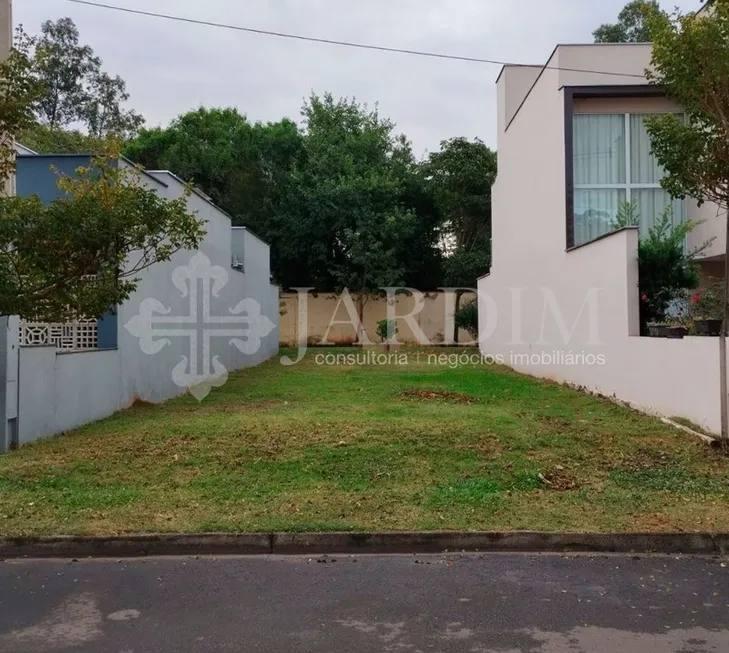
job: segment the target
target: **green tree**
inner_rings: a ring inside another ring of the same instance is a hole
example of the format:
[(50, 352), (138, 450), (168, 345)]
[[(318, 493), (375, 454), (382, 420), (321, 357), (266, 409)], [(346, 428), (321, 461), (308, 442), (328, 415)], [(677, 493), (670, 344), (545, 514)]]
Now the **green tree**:
[[(303, 109), (305, 122), (301, 128), (288, 118), (274, 123), (251, 123), (235, 109), (199, 109), (179, 117), (166, 129), (144, 129), (126, 146), (125, 155), (149, 168), (168, 168), (201, 187), (215, 202), (232, 215), (235, 224), (246, 226), (272, 244), (272, 269), (276, 281), (284, 287), (313, 286), (324, 292), (361, 282), (352, 279), (354, 261), (367, 256), (366, 266), (373, 264), (373, 251), (381, 252), (376, 259), (382, 270), (398, 270), (397, 274), (373, 272), (368, 287), (380, 279), (387, 286), (402, 281), (411, 286), (431, 289), (441, 284), (441, 253), (438, 247), (440, 212), (424, 170), (414, 159), (407, 141), (394, 135), (393, 124), (354, 102), (336, 101), (330, 96), (312, 96)], [(388, 220), (397, 209), (397, 218), (391, 225)], [(386, 237), (387, 247), (379, 247)]]
[[(135, 288), (139, 272), (158, 261), (167, 261), (178, 249), (195, 249), (204, 233), (201, 221), (187, 210), (187, 196), (172, 201), (166, 200), (141, 183), (138, 169), (116, 165), (117, 151), (110, 144), (108, 156), (96, 159), (88, 168), (77, 170), (77, 177), (59, 177), (59, 184), (65, 192), (64, 196), (45, 206), (38, 197), (0, 197), (0, 314), (41, 320), (62, 321), (80, 316), (98, 316), (126, 299)], [(32, 107), (42, 90), (33, 76), (33, 61), (29, 54), (30, 42), (21, 35), (9, 56), (0, 66), (0, 125), (3, 133), (12, 134), (27, 127), (32, 119)], [(13, 172), (13, 139), (0, 140), (0, 160), (4, 177)]]
[[(54, 22), (49, 20), (43, 23), (35, 48), (33, 73), (41, 84), (44, 90), (35, 103), (34, 108), (39, 123), (51, 130), (61, 130), (74, 123), (84, 124), (91, 136), (95, 138), (110, 136), (125, 138), (132, 136), (144, 122), (142, 115), (123, 107), (129, 98), (124, 80), (117, 76), (112, 77), (101, 69), (102, 63), (90, 46), (81, 44), (79, 32), (73, 20), (67, 17)], [(64, 137), (60, 135), (59, 139), (62, 143)]]
[[(300, 165), (303, 152), (303, 136), (296, 124), (286, 119), (276, 123), (251, 123), (235, 109), (201, 109), (179, 116), (168, 128), (143, 129), (125, 148), (126, 156), (150, 169), (166, 168), (199, 186), (218, 205), (232, 215), (235, 224), (246, 226), (272, 244), (272, 269), (278, 282), (285, 286), (308, 284), (307, 269), (291, 238), (298, 230), (297, 199), (292, 190), (293, 170)], [(304, 234), (307, 244), (315, 234)]]
[(58, 153), (56, 154), (94, 152), (99, 151), (100, 141), (78, 130), (52, 128), (44, 124), (34, 122), (30, 125), (16, 133), (16, 139), (25, 146), (39, 153)]
[(186, 180), (192, 181), (202, 189), (217, 203), (225, 208), (229, 208), (226, 201), (231, 186), (236, 164), (235, 159), (236, 143), (241, 139), (241, 132), (251, 129), (247, 119), (235, 109), (211, 109), (201, 108), (178, 117), (167, 129), (142, 129), (139, 134), (125, 149), (125, 153), (133, 160), (150, 169), (168, 168)]
[(297, 180), (297, 209), (300, 213), (299, 232), (307, 234), (304, 254), (315, 285), (321, 288), (348, 289), (356, 294), (360, 317), (369, 298), (381, 293), (381, 287), (403, 285), (404, 267), (398, 256), (399, 244), (414, 233), (416, 219), (413, 211), (403, 205), (403, 166), (414, 164), (409, 145), (404, 139), (394, 135), (394, 124), (366, 106), (349, 99), (335, 100), (329, 93), (321, 97), (313, 95), (303, 109), (305, 121), (305, 161)]
[(79, 31), (71, 18), (62, 18), (55, 22), (49, 20), (43, 23), (35, 54), (36, 60), (35, 71), (44, 88), (44, 93), (37, 101), (35, 107), (39, 121), (53, 128), (59, 128), (82, 119), (84, 107), (90, 98), (86, 85), (87, 78), (99, 70), (101, 62), (94, 54), (91, 46), (79, 44)]
[(412, 231), (408, 238), (399, 239), (397, 258), (403, 264), (404, 285), (422, 290), (433, 290), (443, 286), (444, 253), (441, 243), (442, 214), (425, 166), (422, 161), (405, 168), (402, 174), (403, 185), (402, 204), (414, 212), (415, 220)]
[(480, 139), (470, 140), (460, 137), (441, 142), (441, 150), (430, 154), (427, 166), (436, 197), (445, 219), (444, 232), (451, 237), (450, 246), (455, 249), (466, 248), (490, 235), (491, 231), (491, 189), (496, 177), (496, 153), (489, 148)]
[(34, 41), (19, 28), (15, 36), (15, 47), (11, 49), (8, 58), (0, 64), (0, 180), (6, 180), (15, 171), (15, 155), (13, 137), (18, 131), (27, 129), (35, 123), (32, 107), (42, 93), (41, 85), (33, 74), (34, 62), (30, 54)]
[[(444, 283), (450, 287), (475, 288), (477, 278), (489, 271), (491, 263), (491, 188), (496, 178), (497, 164), (496, 153), (478, 139), (473, 141), (463, 138), (455, 138), (441, 143), (441, 150), (430, 155), (427, 165), (436, 198), (441, 210), (443, 221), (442, 231), (447, 255), (444, 262)], [(456, 293), (456, 312), (459, 308), (464, 291), (459, 289)], [(458, 331), (456, 327), (454, 338), (457, 342)]]
[(156, 262), (166, 261), (180, 249), (195, 249), (204, 234), (202, 222), (187, 210), (187, 195), (167, 201), (150, 188), (146, 188), (137, 169), (115, 165), (116, 158), (99, 157), (87, 168), (78, 170), (77, 176), (58, 179), (65, 196), (46, 205), (37, 197), (3, 197), (0, 201), (0, 313), (34, 320), (63, 321), (80, 316), (99, 316), (126, 300), (136, 287), (139, 273)]
[(96, 138), (101, 138), (110, 134), (126, 139), (132, 137), (144, 123), (144, 118), (135, 111), (123, 108), (123, 104), (129, 100), (129, 94), (126, 89), (126, 82), (119, 76), (112, 77), (103, 71), (94, 71), (89, 80), (89, 97), (83, 109), (81, 117), (86, 124), (90, 135)]
[(640, 43), (652, 41), (648, 17), (654, 14), (667, 15), (661, 9), (658, 0), (633, 0), (622, 9), (618, 16), (618, 22), (613, 24), (603, 24), (594, 31), (593, 36), (596, 43)]
[[(683, 15), (678, 12), (671, 16), (654, 14), (649, 21), (654, 43), (651, 69), (646, 72), (650, 81), (663, 87), (668, 97), (677, 101), (683, 108), (685, 119), (680, 119), (670, 113), (651, 118), (647, 122), (653, 153), (667, 173), (661, 185), (674, 197), (692, 196), (702, 201), (716, 202), (727, 217), (727, 231), (729, 235), (729, 87), (729, 0), (714, 0), (712, 16)], [(729, 306), (725, 302), (720, 361), (721, 369), (722, 435), (725, 442), (729, 437), (729, 424), (727, 417), (726, 335), (729, 322)], [(728, 284), (729, 275), (725, 275)]]
[[(647, 335), (649, 323), (665, 321), (671, 303), (683, 295), (684, 291), (696, 288), (700, 282), (695, 260), (714, 242), (710, 240), (689, 251), (686, 246), (687, 237), (699, 223), (689, 220), (674, 226), (672, 208), (669, 204), (662, 214), (656, 217), (646, 236), (640, 236), (638, 245), (639, 289), (641, 297), (640, 312), (641, 335)], [(613, 229), (618, 229), (628, 226), (638, 227), (641, 221), (636, 200), (620, 204)]]

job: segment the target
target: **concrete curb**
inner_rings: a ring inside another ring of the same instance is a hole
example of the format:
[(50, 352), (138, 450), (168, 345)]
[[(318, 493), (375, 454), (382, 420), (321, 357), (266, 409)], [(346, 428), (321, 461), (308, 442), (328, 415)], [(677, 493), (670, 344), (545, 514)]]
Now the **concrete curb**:
[(477, 532), (395, 532), (389, 533), (277, 533), (243, 534), (161, 534), (109, 537), (0, 538), (0, 559), (27, 557), (32, 558), (136, 557), (151, 556), (224, 555), (250, 555), (271, 554), (292, 555), (478, 552), (524, 552), (541, 553), (587, 552), (604, 553), (723, 554), (729, 550), (729, 534), (687, 533), (611, 533)]

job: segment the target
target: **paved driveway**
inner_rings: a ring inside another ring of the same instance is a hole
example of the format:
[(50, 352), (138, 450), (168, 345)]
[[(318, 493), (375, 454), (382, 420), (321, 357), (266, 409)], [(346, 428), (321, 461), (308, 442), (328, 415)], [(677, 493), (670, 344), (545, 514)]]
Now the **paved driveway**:
[(536, 653), (696, 653), (729, 651), (729, 570), (719, 558), (587, 556), (472, 555), (466, 556), (338, 556), (325, 558), (277, 557), (209, 559), (164, 559), (85, 561), (17, 561), (0, 563), (0, 651), (10, 653), (76, 652), (113, 653), (309, 652)]

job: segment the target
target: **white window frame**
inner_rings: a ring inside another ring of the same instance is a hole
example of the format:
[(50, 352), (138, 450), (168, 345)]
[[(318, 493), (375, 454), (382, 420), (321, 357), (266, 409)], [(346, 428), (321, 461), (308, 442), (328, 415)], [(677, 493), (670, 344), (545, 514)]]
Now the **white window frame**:
[[(574, 184), (574, 190), (581, 190), (585, 191), (594, 190), (623, 190), (627, 193), (625, 201), (629, 203), (632, 201), (632, 190), (662, 190), (660, 183), (654, 183), (650, 184), (642, 183), (631, 183), (632, 174), (631, 155), (631, 116), (636, 115), (649, 115), (638, 113), (624, 113), (625, 124), (624, 141), (625, 153), (625, 183), (605, 184)], [(578, 113), (577, 115), (621, 115), (619, 114), (585, 113)]]

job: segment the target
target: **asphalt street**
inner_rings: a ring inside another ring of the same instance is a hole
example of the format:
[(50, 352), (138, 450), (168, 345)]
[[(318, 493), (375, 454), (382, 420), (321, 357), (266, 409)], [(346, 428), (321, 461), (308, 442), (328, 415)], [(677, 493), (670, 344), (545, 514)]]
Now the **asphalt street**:
[(485, 555), (192, 558), (101, 560), (24, 560), (0, 562), (0, 653), (37, 653), (71, 651), (77, 653), (345, 652), (478, 653), (729, 653), (729, 566), (719, 557), (489, 554)]

